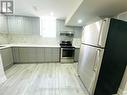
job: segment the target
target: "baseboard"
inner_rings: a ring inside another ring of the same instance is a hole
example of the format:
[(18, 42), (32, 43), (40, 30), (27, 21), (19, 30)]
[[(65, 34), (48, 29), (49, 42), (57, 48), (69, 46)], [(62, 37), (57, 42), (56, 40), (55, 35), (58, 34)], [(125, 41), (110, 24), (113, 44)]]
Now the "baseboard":
[(5, 71), (9, 69), (9, 68), (13, 66), (13, 64), (9, 64), (8, 66), (4, 67), (4, 69)]

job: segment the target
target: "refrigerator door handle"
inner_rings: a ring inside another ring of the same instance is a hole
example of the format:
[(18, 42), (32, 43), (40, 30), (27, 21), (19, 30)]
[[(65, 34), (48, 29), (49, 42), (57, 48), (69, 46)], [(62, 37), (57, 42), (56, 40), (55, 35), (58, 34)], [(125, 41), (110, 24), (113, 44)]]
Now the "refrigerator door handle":
[(110, 23), (110, 19), (105, 19), (102, 23), (102, 24), (99, 36), (98, 42), (98, 46), (101, 47), (105, 47), (105, 45), (108, 33)]
[(101, 27), (99, 37), (98, 42), (98, 46), (101, 47), (102, 47), (102, 40), (103, 36), (102, 38), (103, 35), (104, 25), (106, 21), (103, 21)]
[(97, 49), (95, 59), (94, 64), (93, 71), (97, 72), (99, 60), (100, 60), (100, 55), (101, 49)]

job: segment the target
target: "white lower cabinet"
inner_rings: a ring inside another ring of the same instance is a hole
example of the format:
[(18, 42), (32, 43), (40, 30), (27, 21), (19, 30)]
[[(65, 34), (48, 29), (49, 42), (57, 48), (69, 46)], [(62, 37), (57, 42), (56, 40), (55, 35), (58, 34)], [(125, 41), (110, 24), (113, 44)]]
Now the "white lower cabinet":
[(59, 62), (60, 60), (59, 61), (60, 49), (58, 48), (45, 48), (45, 62)]
[(51, 53), (52, 57), (51, 58), (53, 62), (59, 62), (60, 60), (60, 48), (52, 48), (52, 55)]
[(3, 65), (5, 70), (9, 68), (9, 67), (13, 65), (13, 60), (12, 49), (10, 48), (4, 48), (6, 49), (1, 49), (0, 51), (2, 59)]
[(52, 60), (52, 56), (53, 58), (52, 53), (52, 48), (45, 48), (45, 62), (51, 62)]
[(20, 62), (19, 53), (19, 48), (12, 48), (13, 59), (14, 63), (19, 63)]
[(26, 48), (19, 48), (19, 56), (20, 62), (36, 62), (36, 49), (34, 48), (28, 48), (24, 47)]
[(59, 57), (60, 49), (58, 48), (43, 47), (39, 48), (41, 47), (30, 48), (32, 47), (24, 47), (20, 48), (13, 48), (13, 52), (14, 62), (17, 63), (25, 63), (36, 62), (34, 63), (38, 62), (36, 63), (41, 62), (59, 62)]
[(36, 48), (36, 58), (35, 56), (36, 62), (45, 62), (45, 48)]

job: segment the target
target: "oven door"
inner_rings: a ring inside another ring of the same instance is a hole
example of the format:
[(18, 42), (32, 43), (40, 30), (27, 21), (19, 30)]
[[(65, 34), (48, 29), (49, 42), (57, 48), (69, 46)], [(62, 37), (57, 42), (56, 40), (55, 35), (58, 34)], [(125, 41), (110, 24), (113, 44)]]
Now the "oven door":
[(76, 49), (72, 48), (61, 48), (61, 58), (73, 58), (74, 56), (74, 50)]

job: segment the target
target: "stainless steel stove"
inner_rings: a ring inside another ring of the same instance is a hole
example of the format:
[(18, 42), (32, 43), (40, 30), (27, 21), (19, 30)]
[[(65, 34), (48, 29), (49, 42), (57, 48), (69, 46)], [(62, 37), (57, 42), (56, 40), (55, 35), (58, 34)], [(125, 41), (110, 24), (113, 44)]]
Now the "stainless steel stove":
[(71, 41), (63, 41), (60, 43), (61, 49), (61, 62), (63, 62), (68, 63), (66, 62), (70, 63), (68, 62), (74, 62), (74, 55), (75, 47), (73, 47)]

